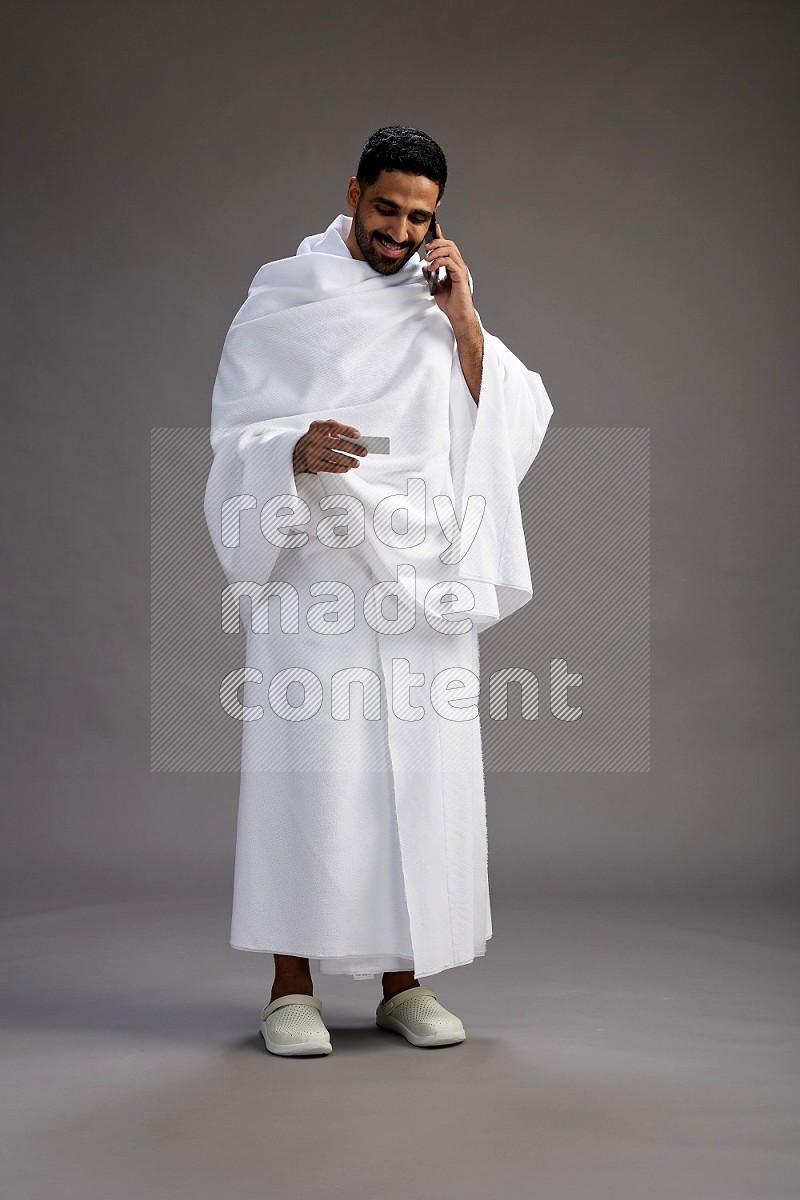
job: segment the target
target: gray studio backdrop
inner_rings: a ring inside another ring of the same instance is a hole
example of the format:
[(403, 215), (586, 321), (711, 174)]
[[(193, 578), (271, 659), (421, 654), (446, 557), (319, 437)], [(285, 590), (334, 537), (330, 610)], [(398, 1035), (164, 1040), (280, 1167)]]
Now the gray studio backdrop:
[[(344, 190), (366, 136), (385, 123), (421, 125), (443, 145), (450, 170), (440, 223), (468, 261), (483, 322), (546, 382), (556, 413), (527, 487), (525, 513), (537, 596), (524, 621), (564, 614), (582, 577), (578, 520), (569, 545), (554, 534), (553, 514), (593, 510), (581, 453), (646, 445), (648, 496), (648, 555), (648, 631), (646, 695), (642, 688), (642, 639), (637, 644), (637, 705), (619, 710), (613, 735), (637, 744), (629, 756), (547, 756), (548, 723), (532, 726), (531, 755), (487, 772), (491, 883), (495, 892), (788, 895), (797, 879), (794, 545), (789, 531), (797, 442), (795, 335), (797, 177), (790, 120), (798, 16), (790, 4), (627, 2), (433, 5), (164, 3), (6, 4), (3, 82), (4, 367), (3, 506), (6, 528), (2, 881), (8, 907), (81, 901), (99, 895), (226, 889), (231, 885), (238, 778), (231, 769), (191, 769), (181, 758), (151, 758), (151, 439), (154, 431), (182, 431), (181, 485), (201, 522), (211, 391), (224, 335), (258, 267), (326, 227), (344, 207)], [(595, 631), (601, 639), (614, 615), (598, 587)], [(605, 537), (625, 518), (626, 504), (606, 510)], [(220, 569), (209, 554), (202, 569), (217, 587)]]

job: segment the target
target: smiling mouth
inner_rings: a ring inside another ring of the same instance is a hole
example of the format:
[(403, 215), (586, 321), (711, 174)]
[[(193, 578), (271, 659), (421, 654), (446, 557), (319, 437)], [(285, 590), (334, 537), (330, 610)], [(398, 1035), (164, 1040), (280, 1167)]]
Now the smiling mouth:
[(396, 246), (396, 244), (384, 242), (381, 238), (376, 236), (376, 240), (383, 251), (389, 256), (394, 258), (398, 257), (409, 248), (405, 246)]

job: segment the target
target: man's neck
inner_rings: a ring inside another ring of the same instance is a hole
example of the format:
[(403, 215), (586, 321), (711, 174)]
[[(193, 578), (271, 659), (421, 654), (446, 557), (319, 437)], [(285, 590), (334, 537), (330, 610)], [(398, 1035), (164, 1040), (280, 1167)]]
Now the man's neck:
[(351, 256), (355, 259), (362, 261), (366, 261), (365, 257), (361, 251), (355, 238), (355, 222), (351, 218), (351, 227), (347, 237), (345, 240), (345, 244), (350, 252)]

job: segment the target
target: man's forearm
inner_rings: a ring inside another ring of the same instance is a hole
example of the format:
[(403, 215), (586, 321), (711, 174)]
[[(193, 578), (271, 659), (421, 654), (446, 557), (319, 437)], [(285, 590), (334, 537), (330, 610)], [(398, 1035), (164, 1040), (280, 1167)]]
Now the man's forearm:
[(482, 329), (480, 323), (477, 319), (462, 328), (454, 330), (458, 348), (459, 358), (464, 376), (471, 394), (476, 404), (479, 403), (482, 373), (484, 342)]

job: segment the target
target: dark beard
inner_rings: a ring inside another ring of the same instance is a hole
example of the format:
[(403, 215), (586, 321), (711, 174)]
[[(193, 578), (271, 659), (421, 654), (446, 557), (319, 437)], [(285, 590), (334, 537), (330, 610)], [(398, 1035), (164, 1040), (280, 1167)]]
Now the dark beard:
[(412, 245), (397, 259), (390, 259), (382, 256), (379, 245), (375, 238), (375, 234), (371, 235), (359, 217), (357, 210), (353, 218), (353, 225), (356, 242), (369, 265), (376, 271), (385, 275), (394, 274), (407, 263), (417, 248)]

